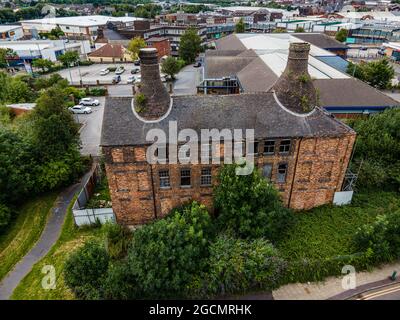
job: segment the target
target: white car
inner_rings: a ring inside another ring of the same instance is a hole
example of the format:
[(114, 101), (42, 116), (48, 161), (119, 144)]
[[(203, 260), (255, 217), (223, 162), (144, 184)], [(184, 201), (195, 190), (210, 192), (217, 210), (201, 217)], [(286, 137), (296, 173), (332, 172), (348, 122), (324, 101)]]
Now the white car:
[(74, 114), (88, 114), (92, 112), (92, 109), (89, 107), (81, 105), (76, 105), (67, 109)]
[(124, 73), (125, 69), (124, 66), (120, 66), (116, 69), (115, 74), (118, 75), (122, 75), (120, 74)]
[(100, 104), (99, 100), (91, 98), (87, 97), (89, 98), (84, 98), (80, 100), (79, 104), (85, 106), (98, 106)]
[(127, 83), (130, 84), (134, 83), (136, 80), (135, 76), (131, 75), (133, 76), (129, 76), (127, 80)]
[(106, 69), (102, 69), (100, 72), (100, 75), (105, 76), (103, 75), (107, 75), (110, 71), (108, 68), (104, 68)]

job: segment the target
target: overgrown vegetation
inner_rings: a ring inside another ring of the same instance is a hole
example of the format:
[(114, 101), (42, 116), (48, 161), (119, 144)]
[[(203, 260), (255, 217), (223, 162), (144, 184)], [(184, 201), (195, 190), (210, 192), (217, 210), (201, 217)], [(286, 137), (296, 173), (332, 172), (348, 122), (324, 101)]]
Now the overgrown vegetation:
[(185, 64), (190, 64), (194, 62), (197, 56), (202, 50), (201, 39), (197, 32), (196, 28), (189, 27), (181, 37), (180, 41), (179, 50), (179, 57), (187, 63)]

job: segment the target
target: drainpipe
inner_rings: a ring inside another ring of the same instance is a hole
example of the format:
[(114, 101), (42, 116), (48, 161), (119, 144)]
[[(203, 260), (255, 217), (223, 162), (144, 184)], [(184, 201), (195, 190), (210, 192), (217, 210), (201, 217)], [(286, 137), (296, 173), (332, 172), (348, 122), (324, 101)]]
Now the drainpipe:
[(302, 138), (300, 138), (298, 145), (296, 156), (295, 165), (293, 175), (292, 182), (289, 195), (288, 207), (290, 208), (291, 198), (292, 198), (292, 194), (294, 183), (295, 178), (297, 169), (298, 160), (299, 152), (302, 140), (304, 139)]

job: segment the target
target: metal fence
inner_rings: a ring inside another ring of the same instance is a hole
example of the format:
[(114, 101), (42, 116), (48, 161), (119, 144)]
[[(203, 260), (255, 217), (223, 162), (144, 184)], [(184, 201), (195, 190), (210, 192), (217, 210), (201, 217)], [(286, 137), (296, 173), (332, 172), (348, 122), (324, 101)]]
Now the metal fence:
[(88, 225), (93, 224), (98, 222), (103, 223), (108, 221), (115, 222), (115, 216), (112, 208), (101, 208), (89, 209), (85, 208), (86, 205), (92, 195), (93, 195), (96, 184), (100, 182), (102, 173), (101, 172), (100, 166), (97, 164), (93, 166), (92, 171), (88, 179), (84, 185), (77, 198), (72, 208), (73, 215), (76, 226)]

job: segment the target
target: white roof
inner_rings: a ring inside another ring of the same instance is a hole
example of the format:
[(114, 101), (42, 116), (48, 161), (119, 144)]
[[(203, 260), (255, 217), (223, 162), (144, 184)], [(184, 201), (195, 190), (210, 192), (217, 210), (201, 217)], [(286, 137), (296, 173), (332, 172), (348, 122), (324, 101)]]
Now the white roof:
[(10, 31), (18, 28), (23, 28), (19, 25), (0, 25), (0, 31), (1, 33)]
[[(289, 48), (290, 43), (295, 42), (304, 42), (304, 41), (294, 36), (287, 33), (277, 34), (262, 34), (257, 33), (253, 34), (235, 34), (238, 38), (247, 49), (253, 49), (270, 69), (279, 77), (283, 72), (286, 66)], [(345, 79), (350, 77), (316, 58), (320, 56), (336, 56), (335, 54), (310, 44), (310, 48), (309, 65), (308, 70), (311, 76), (316, 79), (327, 79), (331, 78), (338, 79)]]
[(79, 16), (67, 17), (49, 18), (29, 20), (24, 20), (20, 23), (39, 24), (44, 24), (65, 25), (69, 25), (73, 26), (86, 27), (104, 25), (109, 21), (114, 22), (132, 22), (136, 20), (143, 20), (143, 18), (133, 17), (115, 17), (96, 15), (91, 16)]
[(18, 104), (8, 104), (7, 107), (12, 108), (28, 110), (31, 110), (35, 108), (36, 107), (36, 103), (20, 103)]

